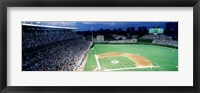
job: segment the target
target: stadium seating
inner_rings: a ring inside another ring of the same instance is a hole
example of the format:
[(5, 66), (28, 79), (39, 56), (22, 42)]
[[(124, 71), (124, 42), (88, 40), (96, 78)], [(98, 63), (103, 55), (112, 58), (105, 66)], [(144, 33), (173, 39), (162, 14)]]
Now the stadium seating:
[(24, 34), (23, 37), (22, 48), (23, 50), (31, 48), (35, 48), (42, 45), (46, 45), (50, 43), (55, 42), (66, 40), (72, 38), (76, 38), (80, 37), (78, 35), (73, 33), (69, 33), (63, 34), (64, 33), (49, 34), (38, 34), (26, 33), (28, 34)]
[[(50, 46), (46, 46), (45, 48), (40, 49), (36, 51), (29, 52), (25, 51), (23, 51), (23, 62), (22, 67), (23, 71), (71, 71), (76, 69), (76, 67), (81, 63), (78, 63), (78, 61), (83, 59), (86, 53), (89, 49), (92, 43), (83, 39), (80, 39), (78, 35), (74, 33), (70, 33), (72, 34), (48, 34), (46, 35), (42, 34), (37, 35), (37, 36), (33, 34), (27, 34), (23, 36), (23, 50), (29, 49), (33, 49), (38, 47), (41, 46), (49, 45), (49, 43), (54, 43), (54, 44)], [(60, 42), (58, 41), (62, 41), (61, 43), (57, 43), (55, 42)]]
[(164, 35), (145, 35), (140, 38), (145, 39), (149, 39), (153, 40), (152, 43), (155, 44), (166, 45), (171, 46), (178, 47), (178, 41), (172, 40), (172, 38), (168, 36)]

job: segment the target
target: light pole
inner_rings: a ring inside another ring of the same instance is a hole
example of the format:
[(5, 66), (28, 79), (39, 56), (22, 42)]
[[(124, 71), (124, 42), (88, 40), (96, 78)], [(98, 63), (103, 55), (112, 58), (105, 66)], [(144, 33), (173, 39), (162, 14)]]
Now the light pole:
[(91, 28), (92, 32), (92, 44), (93, 42), (93, 27)]

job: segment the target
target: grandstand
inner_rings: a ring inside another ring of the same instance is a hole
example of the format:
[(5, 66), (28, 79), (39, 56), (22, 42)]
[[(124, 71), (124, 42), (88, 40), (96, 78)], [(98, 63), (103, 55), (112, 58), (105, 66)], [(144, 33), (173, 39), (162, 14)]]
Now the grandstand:
[(25, 71), (71, 71), (75, 70), (81, 65), (84, 58), (89, 49), (92, 44), (93, 43), (85, 40), (84, 40), (82, 36), (76, 34), (76, 33), (72, 31), (78, 28), (68, 27), (48, 26), (44, 25), (26, 24), (22, 24), (22, 36), (23, 34), (22, 41), (22, 70)]
[(143, 39), (147, 39), (152, 40), (152, 44), (166, 45), (169, 46), (178, 47), (178, 41), (173, 40), (172, 37), (164, 35), (157, 35), (151, 34), (149, 35), (145, 35), (140, 38)]
[(178, 47), (178, 41), (173, 40), (171, 36), (164, 35), (163, 32), (164, 34), (164, 29), (162, 28), (155, 27), (150, 29), (149, 30), (149, 34), (147, 35), (142, 36), (141, 39), (150, 40), (152, 40), (152, 42), (150, 43), (155, 44), (169, 46)]

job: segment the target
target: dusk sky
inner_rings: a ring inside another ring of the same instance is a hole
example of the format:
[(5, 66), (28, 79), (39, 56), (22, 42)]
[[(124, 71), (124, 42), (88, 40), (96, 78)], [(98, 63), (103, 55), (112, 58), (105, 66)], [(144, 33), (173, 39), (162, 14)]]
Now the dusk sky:
[(116, 29), (121, 28), (123, 29), (121, 30), (125, 30), (129, 27), (135, 27), (136, 31), (138, 27), (142, 26), (146, 26), (148, 29), (153, 27), (154, 26), (158, 26), (165, 29), (165, 26), (166, 22), (88, 22), (84, 21), (82, 22), (28, 22), (30, 23), (37, 24), (46, 25), (55, 26), (70, 27), (74, 27), (78, 28), (78, 31), (83, 31), (92, 30), (93, 27), (94, 30), (98, 30), (102, 28), (105, 29), (110, 29), (112, 30), (116, 28)]

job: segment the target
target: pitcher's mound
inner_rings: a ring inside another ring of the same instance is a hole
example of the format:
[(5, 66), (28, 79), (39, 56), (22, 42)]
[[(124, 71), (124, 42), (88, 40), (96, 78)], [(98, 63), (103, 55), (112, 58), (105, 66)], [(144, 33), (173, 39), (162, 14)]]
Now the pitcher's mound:
[(114, 64), (118, 64), (120, 62), (117, 60), (112, 60), (111, 63)]

